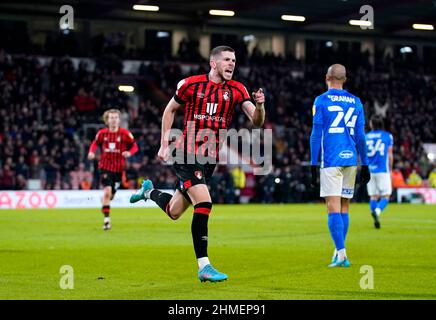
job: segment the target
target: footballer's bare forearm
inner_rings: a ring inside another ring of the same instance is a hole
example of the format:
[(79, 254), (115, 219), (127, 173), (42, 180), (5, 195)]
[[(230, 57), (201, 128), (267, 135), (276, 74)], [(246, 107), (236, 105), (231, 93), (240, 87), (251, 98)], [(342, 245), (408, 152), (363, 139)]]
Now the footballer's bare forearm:
[(168, 143), (169, 131), (171, 130), (173, 122), (174, 122), (175, 112), (166, 108), (163, 115), (162, 119), (161, 134), (161, 145), (169, 144)]
[(265, 111), (264, 106), (262, 103), (261, 105), (257, 105), (252, 117), (252, 122), (255, 126), (260, 127), (262, 127), (264, 123), (265, 117)]
[(168, 104), (164, 111), (162, 118), (161, 135), (161, 145), (168, 145), (169, 134), (171, 129), (174, 122), (175, 114), (180, 105), (178, 105), (172, 98)]
[(393, 153), (392, 149), (389, 149), (388, 153), (389, 163), (390, 171), (394, 170), (393, 169)]

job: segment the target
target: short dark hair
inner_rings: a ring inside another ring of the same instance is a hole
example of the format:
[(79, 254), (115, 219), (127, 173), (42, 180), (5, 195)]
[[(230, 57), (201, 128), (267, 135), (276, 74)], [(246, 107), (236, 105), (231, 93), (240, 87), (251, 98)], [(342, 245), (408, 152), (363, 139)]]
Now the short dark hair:
[(384, 122), (382, 117), (378, 115), (372, 115), (371, 119), (370, 120), (371, 125), (372, 129), (377, 130), (383, 130), (384, 128)]
[(232, 48), (228, 46), (224, 46), (218, 46), (212, 49), (210, 53), (210, 58), (222, 53), (223, 52), (234, 52), (236, 51)]

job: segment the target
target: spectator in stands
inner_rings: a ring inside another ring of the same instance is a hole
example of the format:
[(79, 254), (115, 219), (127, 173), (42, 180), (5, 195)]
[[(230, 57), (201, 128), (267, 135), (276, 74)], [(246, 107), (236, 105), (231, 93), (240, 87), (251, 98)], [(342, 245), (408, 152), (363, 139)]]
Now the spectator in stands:
[(3, 190), (14, 190), (15, 188), (15, 180), (14, 173), (9, 166), (10, 165), (4, 165), (3, 169), (0, 168), (0, 189)]
[(434, 168), (430, 171), (428, 178), (429, 187), (434, 188), (436, 188), (436, 167), (432, 167)]
[(408, 185), (410, 186), (419, 187), (422, 185), (422, 179), (416, 169), (413, 169), (409, 176), (407, 180)]
[(19, 156), (18, 161), (18, 162), (15, 166), (15, 174), (17, 175), (21, 175), (24, 179), (28, 179), (29, 177), (29, 169), (26, 163), (25, 162), (24, 156)]
[(81, 87), (78, 92), (76, 96), (74, 98), (74, 104), (79, 112), (82, 113), (89, 112), (87, 113), (93, 114), (96, 109), (97, 105), (96, 104), (96, 99), (91, 95), (87, 93), (83, 87)]
[(263, 203), (273, 203), (274, 201), (274, 193), (276, 189), (276, 174), (272, 173), (267, 174), (269, 175), (263, 176), (258, 180), (258, 184), (260, 188), (260, 202)]
[(13, 189), (19, 190), (23, 190), (27, 189), (27, 180), (23, 175), (19, 174), (20, 175), (17, 175), (15, 183), (15, 188)]
[(378, 98), (376, 98), (374, 102), (374, 104), (375, 114), (380, 116), (384, 119), (386, 118), (388, 109), (389, 109), (390, 104), (389, 103), (386, 99), (383, 104), (379, 102)]
[(127, 189), (136, 189), (138, 185), (137, 182), (138, 171), (136, 170), (135, 169), (130, 161), (128, 161), (126, 162), (125, 173), (125, 182), (126, 182), (124, 187)]
[(393, 188), (395, 189), (405, 187), (407, 186), (403, 175), (401, 171), (398, 167), (395, 167), (391, 174)]
[(240, 203), (240, 199), (241, 191), (245, 188), (246, 182), (246, 177), (245, 173), (242, 169), (240, 165), (234, 167), (231, 171), (232, 179), (233, 179), (234, 191), (235, 191), (234, 200), (235, 203)]
[(44, 166), (45, 176), (45, 185), (44, 189), (48, 190), (52, 190), (56, 189), (58, 176), (58, 172), (60, 167), (60, 165), (56, 163), (54, 158), (48, 158)]
[(91, 188), (92, 180), (92, 173), (89, 171), (85, 169), (85, 163), (81, 162), (76, 168), (74, 171), (70, 172), (71, 181), (71, 185), (73, 190), (87, 190)]

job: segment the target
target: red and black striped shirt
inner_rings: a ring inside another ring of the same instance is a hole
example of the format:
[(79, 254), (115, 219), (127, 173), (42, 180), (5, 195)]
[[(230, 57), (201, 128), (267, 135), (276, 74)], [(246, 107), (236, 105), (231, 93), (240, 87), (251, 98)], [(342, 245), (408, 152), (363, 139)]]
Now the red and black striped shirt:
[(115, 132), (111, 132), (107, 127), (98, 131), (95, 138), (90, 147), (89, 152), (95, 153), (99, 145), (101, 148), (101, 158), (99, 162), (99, 169), (107, 170), (107, 171), (119, 173), (123, 171), (125, 166), (125, 158), (121, 155), (125, 151), (129, 151), (131, 155), (132, 155), (138, 151), (138, 147), (132, 134), (127, 130), (123, 128), (119, 128), (119, 130)]
[[(232, 121), (235, 109), (237, 105), (250, 100), (250, 97), (247, 90), (243, 84), (237, 81), (233, 80), (226, 81), (220, 84), (210, 81), (208, 75), (206, 74), (186, 78), (179, 82), (174, 98), (177, 103), (185, 105), (184, 110), (184, 118), (183, 141), (186, 147), (185, 150), (188, 153), (203, 154), (204, 141), (203, 136), (198, 135), (199, 131), (209, 136), (214, 135), (217, 143), (216, 148), (216, 156), (219, 151), (220, 144), (218, 141), (220, 129), (228, 129)], [(177, 148), (181, 148), (181, 139), (177, 143)]]

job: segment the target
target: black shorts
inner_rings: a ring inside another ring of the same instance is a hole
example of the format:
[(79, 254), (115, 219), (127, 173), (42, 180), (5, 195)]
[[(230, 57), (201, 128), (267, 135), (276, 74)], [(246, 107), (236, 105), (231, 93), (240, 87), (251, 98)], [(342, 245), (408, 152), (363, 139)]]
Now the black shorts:
[(195, 185), (202, 184), (208, 184), (212, 176), (216, 166), (216, 164), (181, 164), (175, 163), (173, 166), (175, 170), (178, 180), (176, 185), (176, 189), (182, 192), (182, 193), (190, 203), (191, 201), (189, 197), (186, 192), (190, 187)]
[(104, 187), (110, 186), (112, 189), (112, 194), (114, 195), (116, 191), (117, 191), (121, 184), (122, 177), (122, 173), (118, 172), (118, 173), (105, 170), (103, 169), (99, 169), (100, 175), (100, 179), (103, 186)]

